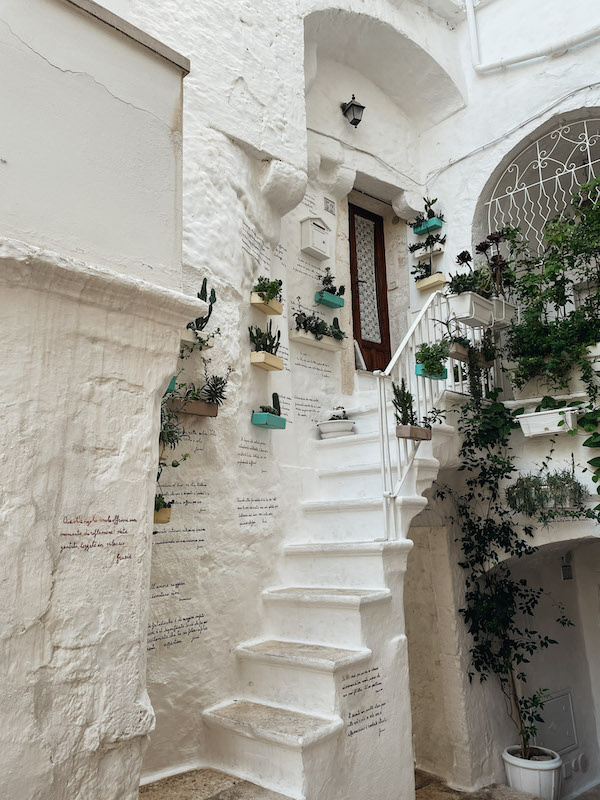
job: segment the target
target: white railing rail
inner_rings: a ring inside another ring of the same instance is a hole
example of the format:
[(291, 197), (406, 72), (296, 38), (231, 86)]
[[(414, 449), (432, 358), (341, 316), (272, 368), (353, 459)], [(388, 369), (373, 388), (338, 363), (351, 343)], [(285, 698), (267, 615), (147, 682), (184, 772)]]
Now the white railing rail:
[[(393, 409), (391, 402), (391, 380), (398, 384), (404, 378), (406, 387), (413, 395), (415, 411), (419, 422), (433, 409), (438, 407), (445, 392), (469, 395), (467, 364), (450, 357), (447, 363), (447, 378), (440, 380), (415, 375), (416, 352), (422, 343), (434, 344), (449, 336), (446, 323), (450, 322), (452, 334), (464, 336), (474, 345), (481, 344), (484, 329), (465, 326), (454, 318), (449, 300), (443, 293), (438, 291), (432, 294), (418, 314), (385, 370), (376, 371), (378, 394), (380, 447), (385, 539), (401, 538), (402, 533), (396, 530), (396, 509), (395, 504), (418, 450), (420, 442), (396, 437)], [(482, 379), (485, 391), (493, 388), (497, 372), (496, 365), (483, 370)], [(390, 421), (394, 430), (390, 436)]]

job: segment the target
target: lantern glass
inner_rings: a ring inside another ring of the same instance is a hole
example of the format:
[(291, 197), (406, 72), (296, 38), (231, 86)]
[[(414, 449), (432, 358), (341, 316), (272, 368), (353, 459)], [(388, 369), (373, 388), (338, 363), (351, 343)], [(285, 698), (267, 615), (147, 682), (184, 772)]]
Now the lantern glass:
[(343, 112), (349, 123), (355, 127), (361, 122), (365, 106), (357, 102), (353, 94), (351, 101), (342, 105)]

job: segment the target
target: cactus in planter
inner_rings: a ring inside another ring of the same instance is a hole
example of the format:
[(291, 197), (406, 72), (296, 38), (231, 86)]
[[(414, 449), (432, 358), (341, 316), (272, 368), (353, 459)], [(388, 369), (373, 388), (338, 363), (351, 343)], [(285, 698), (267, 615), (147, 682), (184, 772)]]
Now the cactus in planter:
[(197, 331), (202, 331), (207, 325), (212, 314), (214, 304), (216, 303), (216, 294), (214, 288), (210, 288), (210, 293), (208, 293), (207, 282), (207, 278), (204, 278), (202, 284), (200, 292), (197, 293), (198, 298), (204, 301), (208, 301), (209, 305), (207, 316), (203, 316), (196, 318), (193, 322), (188, 323), (187, 328)]
[(344, 339), (346, 336), (345, 332), (341, 330), (339, 325), (339, 321), (337, 317), (335, 317), (330, 328), (329, 335), (336, 340), (340, 341)]
[(277, 393), (272, 393), (272, 406), (260, 406), (262, 412), (272, 414), (276, 416), (281, 416), (281, 411), (279, 397)]
[(251, 343), (254, 345), (256, 352), (267, 352), (276, 355), (280, 345), (280, 340), (281, 334), (279, 330), (274, 336), (272, 329), (272, 321), (270, 321), (265, 332), (259, 326), (248, 326), (249, 334)]

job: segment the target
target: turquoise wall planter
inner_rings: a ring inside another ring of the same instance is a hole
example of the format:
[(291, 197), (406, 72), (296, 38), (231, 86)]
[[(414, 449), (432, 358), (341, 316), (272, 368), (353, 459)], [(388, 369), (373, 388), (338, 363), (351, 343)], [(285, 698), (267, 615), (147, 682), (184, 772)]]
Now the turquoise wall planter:
[(447, 368), (444, 368), (442, 373), (438, 374), (430, 374), (424, 370), (424, 364), (418, 363), (415, 366), (415, 371), (416, 375), (433, 380), (444, 380), (448, 377), (448, 372)]
[(253, 425), (264, 427), (271, 429), (285, 429), (286, 425), (286, 418), (266, 412), (253, 412), (251, 421)]
[(442, 228), (443, 223), (440, 219), (436, 217), (431, 218), (426, 220), (421, 224), (413, 229), (415, 234), (420, 236)]
[(330, 308), (342, 308), (344, 305), (344, 298), (338, 296), (326, 291), (320, 291), (315, 294), (315, 302)]

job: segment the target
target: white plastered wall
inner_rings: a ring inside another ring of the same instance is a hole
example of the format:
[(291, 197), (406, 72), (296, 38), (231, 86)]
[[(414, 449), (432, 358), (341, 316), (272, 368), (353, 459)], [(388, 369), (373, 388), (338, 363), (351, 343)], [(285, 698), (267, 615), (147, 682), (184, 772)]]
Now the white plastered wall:
[(135, 800), (143, 755), (155, 719), (146, 690), (143, 632), (146, 627), (154, 479), (158, 459), (159, 400), (176, 360), (180, 327), (204, 306), (181, 293), (180, 131), (183, 69), (107, 23), (65, 1), (1, 4), (2, 106), (6, 121), (0, 136), (0, 162), (4, 189), (0, 206), (0, 324), (5, 353), (1, 395), (5, 444), (0, 465), (3, 581), (0, 620), (2, 664), (2, 795), (11, 798)]

